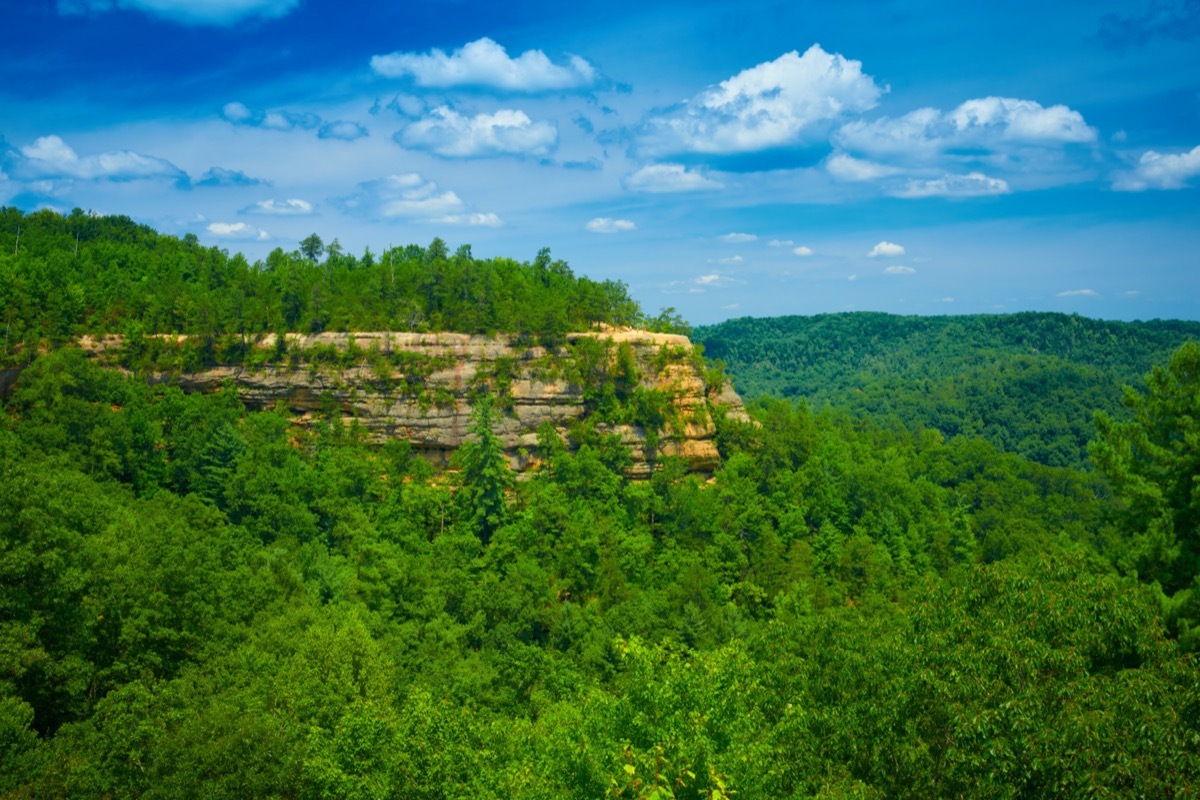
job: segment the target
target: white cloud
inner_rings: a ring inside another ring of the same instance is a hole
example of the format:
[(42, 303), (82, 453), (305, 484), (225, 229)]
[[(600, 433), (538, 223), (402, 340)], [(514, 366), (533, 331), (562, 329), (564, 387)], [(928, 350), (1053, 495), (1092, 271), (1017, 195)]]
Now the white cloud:
[(435, 222), (456, 225), (480, 226), (491, 227), (499, 227), (503, 224), (501, 219), (494, 213), (477, 213), (447, 215), (433, 220)]
[(243, 240), (265, 240), (269, 238), (267, 232), (243, 222), (234, 223), (212, 222), (207, 227), (207, 231), (214, 236), (222, 239)]
[(744, 260), (743, 256), (737, 255), (723, 258), (710, 261), (709, 263), (715, 263), (725, 265), (733, 265), (742, 263)]
[(951, 303), (955, 302), (955, 297), (942, 297), (936, 299), (935, 302), (944, 303)]
[(733, 232), (717, 237), (721, 240), (728, 243), (746, 243), (755, 241), (758, 239), (757, 235), (744, 233)]
[(235, 170), (214, 166), (207, 170), (194, 184), (195, 186), (218, 187), (251, 186), (265, 184), (263, 180), (249, 176), (239, 170)]
[(871, 122), (855, 121), (844, 125), (833, 137), (835, 144), (846, 150), (878, 156), (928, 157), (951, 149), (976, 148), (996, 149), (1012, 145), (1056, 145), (1094, 142), (1097, 137), (1096, 130), (1088, 126), (1080, 113), (1060, 104), (1046, 108), (1033, 101), (1011, 98), (987, 97), (967, 101), (947, 113), (933, 108), (922, 108), (898, 118), (885, 117)]
[(343, 120), (339, 120), (322, 125), (318, 132), (318, 137), (322, 139), (332, 139), (346, 141), (352, 141), (369, 136), (367, 129), (359, 123)]
[(791, 247), (795, 245), (794, 241), (788, 240), (773, 239), (768, 242), (768, 246), (773, 247)]
[(690, 293), (701, 293), (708, 289), (718, 289), (745, 282), (726, 275), (714, 272), (698, 276), (688, 283)]
[(901, 169), (853, 157), (844, 153), (835, 153), (826, 159), (825, 165), (828, 172), (836, 179), (849, 182), (858, 182), (876, 180), (903, 173)]
[[(431, 222), (447, 221), (453, 224), (502, 224), (495, 214), (472, 212), (454, 191), (441, 191), (437, 184), (416, 173), (402, 173), (359, 184), (359, 192), (336, 201), (343, 210), (354, 215), (386, 219), (410, 219)], [(477, 218), (482, 221), (475, 223), (470, 220)]]
[(1122, 297), (1130, 297), (1130, 298), (1139, 296), (1141, 294), (1140, 290), (1128, 290), (1121, 293)]
[(808, 257), (813, 255), (814, 251), (810, 248), (806, 246), (799, 246), (794, 248), (792, 252), (796, 255), (802, 257)]
[(313, 206), (310, 202), (296, 198), (290, 198), (283, 201), (279, 201), (272, 199), (258, 202), (242, 211), (241, 213), (280, 216), (301, 216), (313, 214)]
[(847, 279), (848, 281), (852, 282), (856, 281), (858, 277), (857, 274), (850, 274)]
[(254, 116), (250, 109), (245, 105), (239, 102), (234, 101), (226, 104), (222, 110), (222, 116), (228, 121), (236, 123), (245, 122), (249, 120)]
[(427, 151), (446, 157), (477, 157), (516, 154), (525, 155), (546, 155), (557, 145), (557, 131), (554, 125), (546, 122), (534, 122), (521, 110), (501, 109), (493, 113), (482, 113), (472, 117), (463, 116), (447, 106), (441, 106), (431, 111), (429, 117), (410, 124), (396, 135), (396, 141), (406, 148)]
[(7, 153), (8, 161), (5, 165), (13, 178), (25, 181), (80, 180), (87, 181), (126, 181), (152, 179), (168, 179), (185, 185), (188, 181), (188, 175), (169, 161), (124, 150), (81, 156), (58, 136), (50, 135), (36, 139), (32, 144)]
[(741, 72), (683, 104), (679, 109), (647, 120), (641, 133), (641, 146), (650, 153), (689, 152), (716, 154), (746, 153), (795, 144), (811, 133), (815, 139), (822, 135), (826, 123), (848, 114), (874, 108), (883, 90), (863, 71), (861, 62), (825, 52), (819, 45), (813, 45), (801, 56), (796, 50)]
[(272, 19), (283, 17), (297, 7), (299, 0), (58, 0), (57, 7), (60, 14), (92, 14), (121, 10), (136, 10), (177, 23), (192, 25), (228, 26), (252, 18)]
[(898, 244), (886, 241), (880, 241), (867, 254), (868, 257), (876, 257), (883, 256), (892, 257), (902, 255), (906, 252), (904, 247)]
[(1133, 171), (1119, 175), (1114, 182), (1113, 188), (1120, 191), (1143, 191), (1149, 189), (1182, 189), (1190, 179), (1200, 174), (1200, 145), (1190, 151), (1176, 154), (1163, 154), (1153, 150), (1146, 151), (1140, 158), (1136, 167)]
[(449, 55), (437, 48), (426, 54), (399, 52), (371, 57), (371, 66), (379, 75), (395, 78), (412, 78), (416, 85), (428, 88), (446, 88), (462, 86), (476, 86), (514, 92), (537, 92), (579, 89), (593, 85), (598, 77), (593, 66), (582, 58), (571, 56), (565, 66), (555, 65), (541, 50), (529, 50), (514, 58), (509, 57), (504, 47), (487, 37), (466, 44)]
[(912, 275), (916, 273), (916, 269), (908, 266), (897, 265), (893, 265), (885, 268), (883, 273), (891, 275)]
[(664, 163), (647, 165), (625, 178), (624, 185), (629, 190), (653, 193), (684, 192), (723, 188), (723, 184), (711, 179), (696, 171), (679, 164)]
[[(309, 130), (319, 129), (323, 123), (319, 116), (310, 112), (297, 112), (286, 110), (256, 111), (237, 101), (225, 104), (220, 115), (231, 124), (262, 128), (276, 131)], [(333, 125), (351, 124), (338, 122)]]
[(934, 197), (974, 197), (992, 195), (1007, 194), (1011, 191), (1008, 184), (1005, 180), (989, 177), (981, 172), (973, 172), (965, 175), (947, 174), (941, 178), (929, 180), (917, 179), (910, 179), (905, 187), (891, 193), (896, 197), (912, 199)]
[(600, 217), (591, 220), (585, 226), (588, 231), (599, 233), (613, 233), (631, 231), (636, 229), (636, 224), (629, 220)]
[(1099, 296), (1097, 292), (1091, 289), (1078, 289), (1059, 292), (1055, 295), (1058, 297), (1074, 297), (1076, 296), (1091, 297)]

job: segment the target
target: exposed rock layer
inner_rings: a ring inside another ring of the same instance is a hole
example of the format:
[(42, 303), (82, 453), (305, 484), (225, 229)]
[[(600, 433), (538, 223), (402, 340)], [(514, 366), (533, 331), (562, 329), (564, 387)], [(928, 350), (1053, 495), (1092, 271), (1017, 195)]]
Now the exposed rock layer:
[[(741, 401), (728, 382), (714, 392), (708, 389), (688, 337), (632, 329), (567, 334), (568, 347), (552, 351), (499, 338), (448, 333), (325, 333), (309, 336), (288, 333), (285, 347), (279, 347), (272, 334), (253, 344), (259, 353), (273, 352), (281, 355), (257, 366), (219, 366), (190, 372), (153, 374), (150, 379), (175, 381), (187, 391), (211, 392), (231, 381), (248, 407), (265, 409), (282, 400), (302, 423), (332, 406), (365, 428), (372, 440), (404, 439), (422, 456), (439, 466), (447, 465), (454, 450), (469, 439), (473, 393), (485, 386), (500, 394), (502, 410), (496, 427), (512, 467), (520, 472), (536, 466), (537, 429), (548, 421), (565, 440), (572, 425), (585, 416), (585, 390), (573, 365), (579, 339), (592, 338), (605, 345), (610, 364), (624, 344), (633, 358), (640, 388), (662, 391), (674, 409), (662, 431), (650, 432), (639, 424), (602, 424), (601, 431), (618, 434), (633, 455), (632, 477), (648, 477), (658, 456), (682, 456), (694, 472), (711, 473), (719, 463), (712, 412), (717, 409), (734, 418), (746, 418)], [(84, 339), (80, 346), (97, 356), (113, 350), (121, 341)]]

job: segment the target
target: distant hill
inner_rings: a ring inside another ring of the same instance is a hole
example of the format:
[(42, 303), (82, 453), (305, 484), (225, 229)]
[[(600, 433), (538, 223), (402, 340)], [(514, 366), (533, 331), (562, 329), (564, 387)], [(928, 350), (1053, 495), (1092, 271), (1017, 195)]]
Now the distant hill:
[(738, 319), (695, 329), (692, 340), (702, 343), (708, 356), (725, 362), (736, 389), (746, 398), (765, 396), (806, 399), (815, 408), (833, 406), (912, 427), (933, 427), (948, 435), (982, 436), (1003, 448), (1051, 466), (1084, 466), (1096, 409), (1121, 415), (1121, 385), (1143, 386), (1142, 376), (1189, 339), (1200, 339), (1200, 322), (1174, 320), (1124, 323), (1051, 313), (922, 317), (856, 312), (828, 315)]

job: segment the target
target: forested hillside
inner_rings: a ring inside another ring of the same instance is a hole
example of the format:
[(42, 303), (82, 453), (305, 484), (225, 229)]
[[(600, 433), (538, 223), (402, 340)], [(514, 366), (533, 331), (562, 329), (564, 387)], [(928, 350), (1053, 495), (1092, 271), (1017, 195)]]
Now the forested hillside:
[[(540, 467), (515, 480), (493, 429), (504, 409), (479, 393), (470, 438), (447, 472), (435, 472), (402, 440), (370, 446), (356, 423), (328, 413), (298, 427), (283, 408), (249, 411), (231, 389), (199, 395), (106, 366), (55, 338), (107, 324), (85, 303), (69, 325), (23, 316), (24, 343), (43, 330), (0, 415), (0, 798), (691, 798), (1194, 797), (1200, 777), (1200, 499), (1200, 345), (1180, 346), (1091, 431), (1095, 470), (1042, 465), (978, 437), (880, 422), (855, 410), (768, 398), (749, 407), (754, 422), (716, 419), (722, 466), (705, 482), (668, 457), (646, 482), (628, 478), (629, 451), (589, 417), (563, 437), (544, 429), (535, 448)], [(130, 256), (160, 247), (174, 254), (182, 298), (200, 295), (198, 264), (238, 259), (122, 224), (150, 241), (111, 247)], [(41, 255), (20, 250), (4, 262), (6, 279), (76, 258), (68, 237)], [(102, 261), (93, 271), (119, 283), (140, 268)], [(304, 275), (319, 273), (331, 258), (286, 257)], [(104, 297), (85, 271), (76, 271), (80, 297)], [(251, 282), (276, 280), (265, 266), (244, 268)], [(228, 287), (204, 290), (225, 309)]]
[(768, 396), (806, 399), (814, 407), (830, 406), (915, 428), (936, 428), (947, 436), (980, 436), (1003, 449), (1054, 466), (1085, 466), (1095, 410), (1121, 415), (1121, 394), (1112, 387), (1136, 384), (1153, 365), (1164, 363), (1184, 341), (1200, 339), (1200, 321), (1115, 322), (1049, 313), (923, 317), (858, 312), (807, 317), (744, 318), (695, 329), (692, 339), (703, 344), (709, 356), (724, 361), (738, 391), (746, 397)]
[(315, 233), (290, 254), (277, 247), (263, 262), (251, 265), (242, 255), (201, 246), (194, 236), (169, 237), (121, 216), (94, 216), (77, 210), (65, 217), (46, 210), (27, 215), (12, 207), (0, 210), (0, 305), (3, 309), (4, 343), (2, 358), (10, 364), (29, 359), (38, 342), (59, 343), (83, 333), (183, 333), (220, 341), (269, 332), (374, 331), (448, 331), (521, 334), (540, 341), (557, 342), (567, 330), (583, 330), (596, 323), (666, 327), (671, 319), (646, 319), (622, 283), (575, 277), (569, 266), (543, 249), (532, 262), (474, 258), (467, 244), (451, 255), (442, 240), (353, 256), (334, 241), (326, 246)]

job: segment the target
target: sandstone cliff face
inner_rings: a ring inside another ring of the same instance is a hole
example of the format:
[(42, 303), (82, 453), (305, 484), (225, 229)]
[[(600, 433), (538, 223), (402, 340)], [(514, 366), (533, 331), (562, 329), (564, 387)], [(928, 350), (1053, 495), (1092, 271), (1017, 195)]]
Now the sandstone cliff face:
[[(188, 391), (211, 392), (231, 381), (248, 407), (265, 409), (282, 400), (302, 423), (332, 407), (366, 429), (371, 440), (406, 439), (417, 453), (439, 466), (447, 466), (453, 451), (469, 439), (473, 396), (487, 390), (497, 398), (500, 411), (497, 428), (511, 466), (520, 472), (536, 467), (537, 431), (548, 422), (565, 441), (573, 424), (583, 419), (607, 385), (611, 393), (614, 372), (622, 384), (626, 411), (607, 415), (619, 419), (599, 426), (601, 432), (617, 434), (633, 454), (632, 478), (649, 477), (657, 456), (681, 456), (695, 473), (711, 473), (719, 463), (712, 414), (715, 409), (735, 418), (746, 419), (741, 401), (729, 385), (708, 388), (688, 338), (629, 329), (567, 334), (567, 346), (552, 351), (502, 338), (448, 333), (325, 333), (309, 336), (289, 333), (281, 344), (271, 334), (254, 343), (248, 364), (152, 374), (151, 380), (172, 380)], [(658, 403), (667, 412), (654, 415), (657, 426), (636, 420), (627, 403)], [(119, 340), (83, 340), (80, 345), (96, 356), (113, 353)]]

